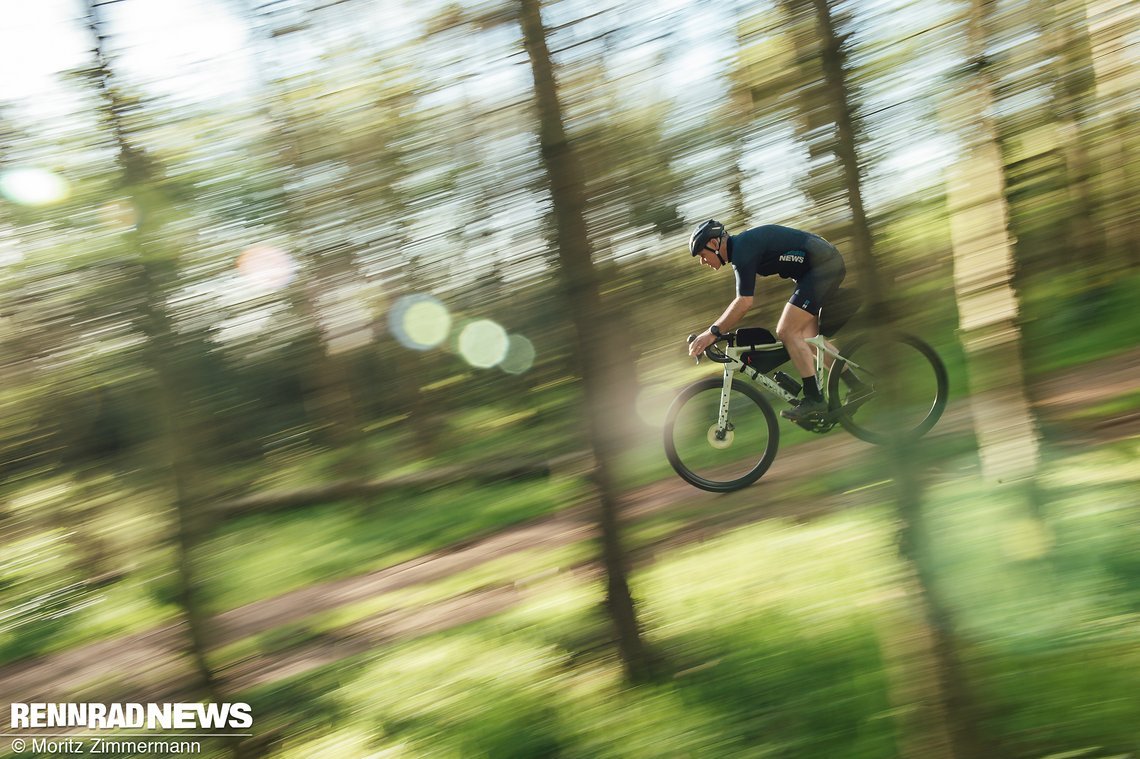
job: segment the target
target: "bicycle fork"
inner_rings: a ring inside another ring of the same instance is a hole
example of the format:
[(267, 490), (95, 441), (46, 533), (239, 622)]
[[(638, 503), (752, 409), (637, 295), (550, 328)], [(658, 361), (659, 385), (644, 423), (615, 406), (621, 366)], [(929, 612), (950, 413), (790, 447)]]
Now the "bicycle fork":
[(730, 396), (735, 368), (732, 364), (725, 364), (723, 371), (723, 377), (716, 431), (716, 435), (717, 439), (723, 439), (730, 429), (728, 420)]

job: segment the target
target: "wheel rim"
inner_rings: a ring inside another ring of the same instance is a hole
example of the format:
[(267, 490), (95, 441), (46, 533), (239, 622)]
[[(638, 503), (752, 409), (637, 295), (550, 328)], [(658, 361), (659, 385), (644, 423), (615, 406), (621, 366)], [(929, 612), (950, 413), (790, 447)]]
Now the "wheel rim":
[(753, 397), (739, 381), (735, 382), (729, 398), (729, 426), (722, 439), (717, 439), (717, 416), (720, 406), (721, 382), (708, 381), (689, 388), (675, 401), (669, 412), (665, 429), (667, 454), (675, 470), (687, 481), (703, 489), (722, 492), (742, 487), (758, 478), (769, 467), (778, 443), (778, 430), (773, 412), (763, 400)]

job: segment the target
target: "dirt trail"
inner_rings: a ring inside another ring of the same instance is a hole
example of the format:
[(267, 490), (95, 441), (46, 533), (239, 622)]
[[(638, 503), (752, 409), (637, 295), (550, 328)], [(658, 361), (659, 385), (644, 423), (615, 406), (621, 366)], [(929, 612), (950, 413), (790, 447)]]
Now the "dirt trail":
[[(215, 616), (211, 629), (217, 647), (337, 608), (411, 586), (439, 580), (522, 549), (561, 547), (593, 537), (596, 529), (588, 508), (577, 507), (375, 571), (317, 584), (239, 607)], [(0, 702), (60, 701), (86, 686), (110, 681), (115, 689), (152, 693), (157, 684), (174, 682), (187, 670), (177, 654), (185, 638), (180, 624), (171, 624), (0, 668)], [(710, 522), (691, 534), (694, 541), (707, 536), (718, 518), (731, 518), (733, 525), (753, 519), (796, 514), (778, 494), (816, 468), (820, 460), (868, 456), (872, 448), (846, 435), (831, 435), (783, 452), (760, 483), (736, 494), (719, 495), (698, 491), (675, 477), (638, 489), (624, 498), (627, 519), (635, 521), (680, 508), (708, 508)], [(264, 683), (272, 671), (282, 677), (353, 654), (363, 646), (443, 629), (424, 620), (450, 619), (447, 628), (500, 611), (505, 590), (493, 588), (419, 609), (399, 609), (352, 624), (338, 632), (336, 646), (323, 639), (282, 654), (273, 661), (258, 656), (256, 668), (244, 662), (223, 675), (236, 687)], [(963, 426), (964, 416), (958, 414), (939, 423), (944, 431)], [(687, 542), (683, 536), (668, 536), (669, 546)], [(755, 507), (758, 500), (767, 503), (761, 511)]]
[[(439, 580), (522, 549), (558, 548), (596, 535), (589, 510), (577, 507), (456, 545), (380, 570), (306, 587), (231, 610), (214, 617), (212, 629), (218, 647), (327, 611), (407, 587)], [(838, 431), (782, 452), (761, 482), (739, 493), (727, 495), (704, 494), (673, 477), (636, 490), (624, 498), (626, 518), (635, 521), (677, 509), (707, 509), (710, 518), (697, 521), (642, 552), (639, 561), (651, 561), (653, 552), (696, 541), (739, 524), (774, 517), (810, 518), (814, 513), (850, 506), (858, 496), (840, 494), (813, 504), (810, 508), (785, 495), (790, 486), (816, 470), (820, 461), (844, 460), (848, 462), (871, 455), (872, 447)], [(0, 702), (62, 701), (90, 688), (106, 699), (109, 693), (158, 700), (188, 672), (178, 649), (186, 638), (179, 624), (172, 624), (0, 668)], [(519, 582), (511, 586), (484, 589), (424, 607), (390, 611), (355, 622), (325, 636), (272, 656), (261, 655), (233, 664), (221, 674), (229, 687), (237, 689), (270, 682), (322, 666), (381, 644), (422, 635), (489, 616), (517, 603), (528, 591)], [(1135, 389), (1134, 369), (1140, 366), (1140, 350), (1040, 382), (1040, 410), (1048, 416), (1067, 414)], [(936, 430), (942, 435), (965, 431), (970, 424), (968, 407), (962, 403), (952, 406)], [(1110, 437), (1134, 434), (1137, 424), (1112, 425)], [(574, 571), (595, 571), (582, 566)]]

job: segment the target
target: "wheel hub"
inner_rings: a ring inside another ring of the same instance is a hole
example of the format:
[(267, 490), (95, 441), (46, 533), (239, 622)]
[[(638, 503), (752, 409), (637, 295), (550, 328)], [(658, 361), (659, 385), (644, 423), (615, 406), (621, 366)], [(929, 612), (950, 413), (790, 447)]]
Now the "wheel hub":
[(709, 429), (707, 433), (707, 438), (709, 445), (715, 449), (721, 450), (729, 448), (733, 442), (734, 432), (731, 427), (721, 432), (715, 423)]

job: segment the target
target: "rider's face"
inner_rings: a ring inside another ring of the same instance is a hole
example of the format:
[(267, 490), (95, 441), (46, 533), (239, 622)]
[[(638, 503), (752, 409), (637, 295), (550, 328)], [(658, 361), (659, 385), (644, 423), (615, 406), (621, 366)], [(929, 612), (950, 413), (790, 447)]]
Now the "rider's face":
[(705, 249), (697, 254), (700, 259), (702, 264), (709, 266), (715, 270), (721, 268), (722, 264), (720, 260), (717, 256), (717, 249), (719, 249), (720, 242), (719, 238), (711, 241), (707, 244)]

